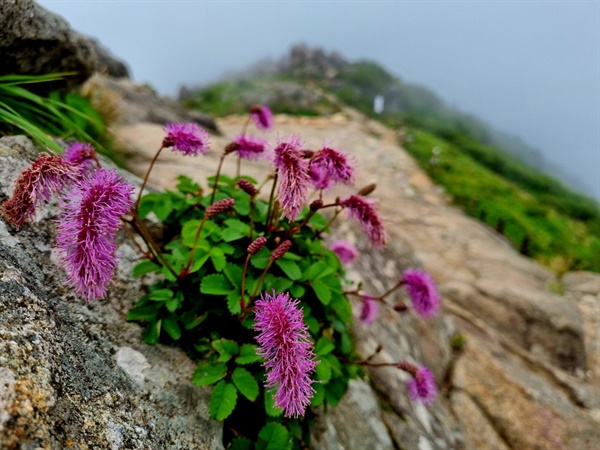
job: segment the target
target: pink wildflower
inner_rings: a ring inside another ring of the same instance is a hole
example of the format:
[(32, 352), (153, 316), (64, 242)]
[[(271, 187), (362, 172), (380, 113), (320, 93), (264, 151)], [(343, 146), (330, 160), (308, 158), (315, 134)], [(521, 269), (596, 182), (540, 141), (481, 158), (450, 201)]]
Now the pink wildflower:
[(354, 164), (346, 154), (328, 147), (324, 147), (314, 155), (310, 163), (310, 167), (309, 171), (314, 184), (317, 189), (326, 189), (331, 187), (336, 183), (341, 182), (345, 184), (352, 184), (354, 176)]
[(260, 346), (257, 352), (265, 361), (263, 365), (267, 371), (265, 387), (277, 389), (274, 397), (276, 406), (282, 408), (286, 417), (296, 417), (303, 416), (310, 401), (315, 392), (311, 385), (310, 375), (315, 369), (317, 363), (314, 359), (313, 345), (309, 338), (308, 329), (304, 323), (302, 309), (298, 307), (299, 301), (290, 298), (289, 294), (285, 293), (276, 294), (274, 290), (272, 295), (263, 292), (262, 298), (255, 303), (255, 319), (254, 328), (261, 333), (256, 338)]
[(287, 141), (281, 141), (274, 151), (274, 163), (278, 171), (279, 181), (277, 196), (284, 214), (290, 221), (295, 219), (303, 207), (307, 200), (309, 183), (308, 162), (303, 158), (300, 150), (301, 144), (299, 136), (291, 135)]
[(358, 256), (358, 251), (355, 246), (348, 242), (343, 240), (338, 240), (331, 243), (329, 247), (332, 251), (336, 253), (342, 263), (346, 264), (354, 262)]
[(409, 269), (404, 272), (403, 276), (403, 280), (406, 286), (406, 289), (412, 301), (412, 305), (415, 311), (424, 318), (434, 317), (438, 313), (440, 306), (440, 297), (434, 282), (426, 272), (414, 269)]
[(273, 126), (273, 118), (272, 114), (270, 110), (267, 106), (261, 105), (254, 105), (249, 110), (252, 118), (259, 129), (268, 130)]
[(210, 145), (210, 139), (208, 133), (195, 123), (170, 123), (166, 125), (165, 130), (167, 134), (163, 141), (163, 147), (173, 147), (173, 151), (178, 151), (184, 155), (189, 156), (197, 156), (200, 154), (206, 154)]
[(21, 173), (16, 182), (12, 197), (3, 204), (4, 213), (7, 219), (18, 228), (25, 222), (32, 219), (35, 215), (36, 207), (48, 201), (53, 194), (59, 192), (68, 184), (77, 180), (80, 174), (80, 167), (61, 158), (42, 152), (31, 165)]
[(407, 382), (407, 386), (410, 398), (414, 401), (419, 401), (425, 404), (429, 404), (432, 403), (437, 394), (437, 390), (434, 377), (431, 371), (427, 367), (423, 366), (417, 367), (405, 361), (401, 361), (398, 365), (399, 368), (411, 374), (413, 378)]
[(238, 154), (241, 158), (250, 159), (256, 159), (264, 155), (267, 149), (267, 142), (263, 139), (255, 136), (242, 134), (233, 141), (236, 145), (236, 150)]
[(375, 208), (376, 204), (375, 200), (368, 199), (355, 195), (350, 196), (339, 203), (348, 209), (350, 216), (359, 222), (363, 231), (369, 238), (372, 243), (375, 247), (381, 247), (387, 244), (387, 234), (380, 216)]
[(90, 168), (94, 161), (97, 161), (97, 156), (95, 151), (92, 145), (88, 143), (75, 142), (66, 149), (63, 158), (67, 161), (80, 166), (86, 169)]
[(361, 296), (361, 309), (360, 313), (359, 320), (366, 325), (371, 325), (378, 316), (378, 302), (371, 296), (366, 294)]
[(58, 221), (57, 236), (57, 247), (63, 258), (62, 266), (66, 270), (69, 283), (75, 287), (76, 292), (88, 301), (105, 296), (107, 287), (114, 273), (117, 263), (115, 238), (120, 225), (120, 217), (129, 211), (133, 204), (131, 197), (134, 187), (124, 181), (113, 171), (99, 169), (74, 185), (61, 204), (62, 218)]

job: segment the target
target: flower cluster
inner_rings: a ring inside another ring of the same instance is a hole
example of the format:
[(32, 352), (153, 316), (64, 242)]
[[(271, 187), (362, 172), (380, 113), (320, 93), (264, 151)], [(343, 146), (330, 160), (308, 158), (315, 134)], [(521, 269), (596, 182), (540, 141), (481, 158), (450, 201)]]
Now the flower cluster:
[(133, 204), (131, 197), (134, 187), (124, 181), (113, 171), (99, 169), (75, 184), (65, 197), (61, 203), (61, 218), (58, 222), (57, 239), (57, 247), (63, 258), (62, 265), (67, 273), (69, 283), (74, 286), (76, 292), (88, 301), (94, 299), (104, 297), (117, 265), (115, 237), (120, 225), (120, 218), (129, 211)]
[(311, 385), (310, 375), (315, 369), (316, 364), (313, 346), (308, 333), (308, 327), (304, 324), (302, 309), (298, 307), (299, 301), (291, 299), (288, 293), (276, 294), (264, 293), (261, 299), (255, 303), (255, 319), (254, 328), (261, 333), (256, 338), (260, 346), (258, 352), (264, 360), (264, 365), (267, 370), (266, 387), (271, 388), (277, 388), (274, 397), (276, 406), (281, 407), (287, 417), (296, 417), (304, 415), (306, 408), (315, 392)]
[(210, 140), (207, 132), (194, 123), (171, 123), (166, 126), (167, 135), (163, 141), (163, 147), (170, 147), (186, 156), (197, 156), (200, 154), (206, 154), (210, 145)]

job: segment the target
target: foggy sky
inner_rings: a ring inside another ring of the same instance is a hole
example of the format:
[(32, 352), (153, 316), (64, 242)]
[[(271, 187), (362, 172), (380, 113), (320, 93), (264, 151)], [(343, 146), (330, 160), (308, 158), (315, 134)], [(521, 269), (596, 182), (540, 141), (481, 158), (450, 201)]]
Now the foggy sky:
[(285, 54), (293, 44), (302, 43), (338, 51), (349, 60), (372, 59), (406, 81), (418, 83), (434, 90), (451, 105), (478, 116), (498, 129), (513, 133), (541, 151), (545, 157), (579, 180), (596, 198), (600, 198), (600, 1), (590, 1), (368, 1), (88, 1), (42, 0), (41, 4), (64, 17), (79, 31), (97, 38), (116, 55), (127, 62), (136, 81), (149, 83), (163, 93), (176, 95), (181, 84), (196, 85), (215, 80), (224, 72), (243, 68), (265, 57), (277, 58)]

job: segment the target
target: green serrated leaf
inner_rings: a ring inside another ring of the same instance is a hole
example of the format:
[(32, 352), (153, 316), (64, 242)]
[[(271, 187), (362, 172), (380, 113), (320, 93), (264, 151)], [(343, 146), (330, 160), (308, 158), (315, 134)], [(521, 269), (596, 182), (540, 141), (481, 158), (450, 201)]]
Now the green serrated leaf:
[(220, 274), (211, 274), (203, 277), (201, 283), (200, 288), (200, 292), (204, 294), (215, 295), (227, 295), (232, 291), (232, 287), (226, 279), (224, 275)]
[(246, 216), (249, 214), (250, 210), (250, 198), (246, 195), (243, 196), (235, 195), (235, 203), (233, 207), (234, 210), (241, 216)]
[(330, 303), (332, 295), (330, 290), (328, 286), (320, 280), (316, 280), (311, 282), (311, 286), (313, 289), (317, 297), (324, 305), (328, 305)]
[(247, 438), (243, 437), (236, 436), (232, 441), (229, 450), (254, 450), (254, 448), (253, 441)]
[(290, 288), (290, 292), (293, 297), (297, 299), (301, 299), (304, 295), (306, 290), (304, 286), (296, 284), (293, 284)]
[(177, 318), (173, 316), (169, 316), (162, 319), (162, 327), (169, 335), (173, 340), (180, 340), (182, 333), (178, 323)]
[(235, 407), (237, 399), (237, 390), (233, 385), (223, 380), (214, 387), (209, 403), (209, 413), (212, 418), (218, 420), (224, 420), (232, 413)]
[(315, 317), (311, 316), (305, 319), (305, 322), (308, 327), (310, 331), (313, 335), (317, 334), (320, 328), (320, 326), (319, 322)]
[(161, 320), (157, 320), (149, 323), (143, 334), (142, 338), (144, 342), (150, 345), (155, 345), (158, 341), (160, 335), (161, 325)]
[(328, 361), (324, 359), (321, 359), (315, 368), (317, 379), (323, 383), (328, 383), (332, 376), (332, 370), (330, 365)]
[(225, 256), (223, 252), (220, 248), (216, 247), (212, 247), (210, 251), (210, 257), (216, 271), (221, 272), (226, 266), (227, 262)]
[(212, 384), (224, 378), (227, 374), (227, 366), (223, 363), (203, 363), (198, 365), (192, 377), (192, 382), (198, 386), (204, 386)]
[(230, 292), (227, 296), (227, 303), (228, 309), (232, 315), (237, 315), (241, 313), (241, 307), (240, 300), (241, 302), (241, 297), (240, 293), (236, 290)]
[(247, 237), (247, 234), (235, 229), (231, 228), (225, 228), (222, 232), (222, 237), (225, 242), (231, 242)]
[(135, 307), (129, 311), (126, 316), (126, 320), (131, 321), (150, 321), (156, 318), (160, 305), (154, 304), (146, 304), (141, 306)]
[(227, 278), (236, 289), (240, 289), (242, 282), (242, 276), (243, 272), (241, 267), (234, 264), (228, 264), (223, 272)]
[(347, 298), (342, 294), (337, 293), (333, 291), (331, 305), (333, 309), (341, 320), (345, 323), (352, 323), (352, 309), (350, 304)]
[(202, 323), (207, 318), (208, 314), (209, 313), (205, 313), (199, 316), (196, 316), (192, 313), (188, 313), (183, 317), (182, 318), (182, 322), (184, 325), (185, 330), (190, 330), (196, 327)]
[(241, 367), (237, 367), (234, 371), (232, 376), (232, 380), (235, 385), (240, 392), (249, 400), (253, 402), (258, 397), (259, 391), (259, 386), (256, 380), (252, 374), (246, 369)]
[(313, 225), (318, 229), (323, 229), (328, 224), (328, 220), (323, 217), (320, 213), (315, 213), (309, 220), (309, 224)]
[(241, 346), (239, 355), (236, 359), (236, 363), (242, 365), (250, 364), (261, 360), (261, 358), (256, 352), (258, 346), (253, 344), (248, 344), (248, 343)]
[(172, 298), (173, 298), (174, 293), (172, 290), (168, 289), (159, 289), (152, 291), (149, 295), (149, 299), (156, 301), (166, 301)]
[(202, 251), (197, 251), (194, 255), (193, 263), (190, 269), (190, 273), (194, 273), (201, 269), (208, 260), (210, 256), (208, 252)]
[(250, 262), (252, 266), (258, 269), (262, 269), (266, 268), (269, 262), (270, 257), (271, 253), (266, 247), (263, 247), (257, 254), (252, 256)]
[(168, 311), (172, 313), (177, 310), (177, 309), (184, 299), (183, 293), (181, 291), (177, 291), (175, 296), (167, 301), (165, 305)]
[(229, 228), (238, 230), (245, 234), (249, 234), (250, 229), (249, 225), (237, 219), (230, 218), (230, 219), (225, 220), (224, 222)]
[(234, 354), (238, 353), (239, 349), (238, 345), (235, 341), (226, 339), (220, 339), (212, 341), (212, 347), (219, 352), (220, 356), (218, 360), (221, 362), (226, 362), (230, 360)]
[(298, 280), (303, 275), (299, 267), (295, 262), (291, 260), (280, 259), (275, 261), (275, 264), (292, 280)]
[(319, 356), (323, 356), (329, 353), (335, 349), (335, 345), (331, 340), (324, 336), (323, 335), (317, 342), (315, 346), (315, 354)]
[(288, 289), (292, 286), (293, 282), (292, 280), (285, 278), (279, 277), (278, 276), (272, 284), (272, 288), (276, 290), (277, 292), (281, 292), (288, 291)]
[(273, 417), (280, 417), (283, 413), (281, 409), (275, 405), (273, 396), (271, 392), (264, 390), (264, 399), (265, 411), (268, 416)]
[(330, 267), (326, 264), (322, 262), (315, 262), (305, 270), (302, 277), (302, 281), (313, 281), (332, 274), (335, 273), (335, 269)]
[(273, 422), (268, 422), (261, 430), (258, 435), (258, 441), (256, 444), (256, 450), (286, 450), (291, 449), (291, 445), (292, 443), (287, 429), (281, 424)]
[(139, 263), (133, 268), (132, 273), (133, 277), (139, 277), (152, 272), (156, 272), (161, 270), (160, 266), (153, 262), (148, 260), (146, 260)]
[(314, 388), (315, 392), (311, 400), (311, 406), (316, 407), (320, 406), (323, 404), (325, 397), (325, 389), (323, 384), (319, 383), (313, 383), (312, 386)]

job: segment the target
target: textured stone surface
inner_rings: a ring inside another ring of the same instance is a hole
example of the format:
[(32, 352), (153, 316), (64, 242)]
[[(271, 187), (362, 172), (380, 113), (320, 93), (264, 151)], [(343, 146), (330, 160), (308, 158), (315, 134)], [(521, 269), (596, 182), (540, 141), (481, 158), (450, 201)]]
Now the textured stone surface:
[[(85, 304), (64, 285), (65, 274), (56, 266), (57, 258), (53, 248), (53, 210), (43, 209), (33, 224), (23, 226), (18, 232), (0, 219), (0, 449), (64, 448), (87, 449), (221, 449), (221, 425), (209, 419), (207, 407), (209, 390), (192, 385), (189, 381), (195, 366), (180, 350), (159, 345), (149, 346), (141, 343), (141, 327), (124, 320), (126, 312), (141, 294), (139, 281), (130, 279), (130, 270), (138, 257), (136, 251), (121, 237), (119, 251), (122, 255), (117, 272), (115, 284), (106, 300)], [(11, 192), (16, 176), (27, 164), (26, 158), (32, 158), (36, 151), (27, 139), (20, 137), (0, 138), (0, 201), (4, 201)]]
[[(349, 239), (361, 249), (361, 259), (347, 270), (350, 277), (362, 277), (365, 288), (377, 294), (396, 283), (403, 268), (422, 267), (431, 273), (442, 291), (445, 315), (430, 321), (419, 320), (411, 312), (401, 315), (382, 307), (380, 318), (373, 327), (356, 326), (357, 343), (363, 356), (368, 356), (380, 342), (385, 346), (376, 361), (389, 362), (405, 359), (430, 365), (440, 385), (441, 399), (428, 409), (413, 405), (406, 397), (403, 373), (389, 368), (369, 370), (370, 383), (377, 394), (382, 410), (380, 417), (393, 443), (400, 448), (453, 448), (478, 449), (487, 447), (502, 449), (593, 448), (598, 441), (599, 397), (586, 369), (592, 359), (586, 324), (595, 323), (594, 309), (580, 307), (591, 302), (588, 285), (596, 286), (589, 276), (570, 291), (565, 276), (565, 290), (573, 295), (559, 296), (547, 288), (556, 281), (552, 273), (516, 252), (503, 237), (448, 205), (441, 192), (397, 144), (395, 133), (351, 111), (325, 118), (276, 116), (276, 131), (265, 135), (274, 144), (277, 134), (300, 133), (309, 148), (317, 148), (325, 141), (354, 155), (359, 165), (357, 186), (377, 182), (376, 196), (390, 232), (390, 245), (382, 252), (373, 252), (356, 226), (342, 218), (332, 237)], [(153, 184), (172, 187), (175, 174), (184, 173), (201, 182), (214, 173), (222, 147), (243, 128), (244, 117), (229, 117), (218, 121), (225, 136), (214, 140), (213, 152), (198, 159), (185, 159), (169, 153), (162, 155), (151, 178)], [(130, 169), (140, 175), (153, 155), (155, 144), (163, 138), (159, 127), (143, 123), (119, 128), (118, 135), (131, 151)], [(330, 418), (321, 424), (320, 444), (325, 448), (345, 448), (340, 440), (347, 428)], [(455, 331), (466, 335), (468, 344), (463, 352), (450, 352), (450, 338)], [(243, 162), (243, 171), (262, 181), (266, 164)], [(225, 173), (235, 170), (235, 159), (225, 160)], [(406, 297), (402, 290), (390, 299), (391, 303)], [(346, 195), (348, 188), (335, 189), (331, 195)], [(338, 414), (348, 414), (348, 407)]]
[[(127, 77), (127, 68), (98, 43), (72, 30), (66, 20), (44, 8), (32, 0), (2, 0), (0, 6), (0, 74), (45, 74), (55, 72), (77, 72), (75, 76), (68, 78), (68, 84), (72, 86), (83, 82), (95, 71), (101, 70)], [(54, 89), (63, 86), (57, 82), (51, 85)]]

